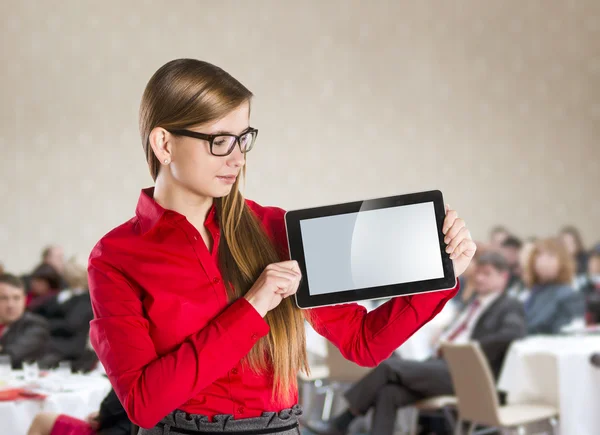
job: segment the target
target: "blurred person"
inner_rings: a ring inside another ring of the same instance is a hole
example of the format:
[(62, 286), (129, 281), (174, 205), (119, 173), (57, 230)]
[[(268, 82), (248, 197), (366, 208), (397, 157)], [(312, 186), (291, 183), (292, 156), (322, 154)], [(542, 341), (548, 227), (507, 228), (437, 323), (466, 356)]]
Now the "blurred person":
[(490, 238), (489, 242), (491, 248), (499, 249), (504, 241), (512, 234), (503, 226), (499, 225), (492, 228), (490, 232)]
[[(155, 187), (141, 190), (135, 216), (105, 235), (92, 250), (88, 267), (91, 296), (95, 317), (91, 324), (90, 339), (117, 394), (132, 421), (143, 427), (139, 435), (162, 434), (166, 431), (192, 433), (213, 432), (213, 419), (220, 419), (224, 432), (296, 434), (300, 408), (297, 404), (298, 392), (296, 377), (299, 370), (307, 370), (304, 320), (308, 320), (316, 331), (334, 343), (346, 358), (364, 365), (375, 366), (442, 309), (458, 289), (394, 298), (369, 312), (356, 303), (301, 311), (290, 298), (297, 290), (302, 275), (297, 262), (289, 260), (283, 210), (244, 199), (239, 189), (248, 153), (254, 145), (258, 133), (249, 123), (252, 93), (237, 80), (216, 65), (193, 59), (176, 59), (162, 66), (150, 79), (142, 97), (139, 120), (142, 143)], [(443, 228), (457, 277), (467, 268), (476, 249), (464, 221), (452, 210), (447, 210)]]
[(500, 251), (505, 258), (506, 258), (510, 268), (510, 276), (507, 288), (515, 287), (521, 286), (521, 276), (522, 274), (520, 266), (520, 252), (522, 248), (522, 241), (516, 237), (511, 235), (506, 238), (502, 243), (500, 247)]
[(4, 274), (5, 272), (4, 266), (2, 262), (0, 262), (0, 275)]
[(582, 276), (586, 274), (587, 270), (587, 259), (588, 255), (585, 249), (580, 232), (575, 226), (564, 226), (560, 232), (560, 238), (575, 263), (575, 276)]
[(0, 355), (10, 355), (13, 368), (20, 369), (23, 361), (36, 361), (44, 354), (49, 335), (49, 329), (47, 321), (41, 317), (25, 311), (25, 291), (23, 282), (16, 276), (8, 274), (0, 274)]
[(594, 325), (600, 323), (600, 252), (592, 251), (588, 259), (587, 282), (582, 291), (586, 299), (586, 319), (588, 324), (592, 324)]
[[(459, 291), (456, 297), (452, 299), (452, 302), (458, 310), (462, 310), (466, 304), (467, 305), (474, 294), (474, 288), (475, 286), (474, 277), (477, 267), (477, 257), (487, 251), (480, 242), (476, 242), (477, 250), (473, 258), (473, 260), (462, 275), (458, 278), (460, 285)], [(435, 337), (436, 341), (440, 337)]]
[(524, 242), (519, 253), (519, 263), (520, 279), (517, 284), (512, 286), (507, 289), (507, 293), (511, 296), (514, 297), (523, 302), (527, 299), (530, 293), (526, 283), (529, 282), (527, 277), (529, 260), (537, 241), (536, 237), (531, 237)]
[(89, 330), (89, 324), (93, 316), (88, 288), (86, 268), (74, 259), (72, 259), (64, 265), (64, 277), (69, 287), (42, 303), (36, 306), (32, 311), (46, 318), (50, 326), (50, 338), (46, 354), (40, 359), (40, 365), (47, 367), (53, 367), (63, 360), (75, 361), (81, 358), (85, 351)]
[(42, 252), (42, 264), (48, 264), (52, 266), (59, 274), (62, 274), (64, 269), (65, 264), (64, 255), (64, 251), (62, 247), (58, 245), (48, 245)]
[(62, 414), (44, 412), (37, 414), (28, 430), (27, 435), (131, 435), (131, 424), (122, 406), (113, 389), (112, 388), (100, 405), (99, 411), (89, 414), (85, 420), (81, 420), (73, 417)]
[(585, 304), (582, 296), (579, 292), (575, 292), (572, 285), (575, 266), (572, 258), (567, 251), (563, 243), (557, 239), (546, 239), (537, 242), (530, 256), (526, 271), (527, 285), (530, 289), (530, 294), (525, 303), (525, 310), (528, 329), (528, 334), (556, 334), (565, 326), (574, 320), (584, 316)]
[(52, 297), (57, 294), (61, 287), (61, 277), (54, 267), (48, 264), (40, 264), (28, 278), (29, 284), (29, 291), (26, 303), (28, 308), (31, 309), (39, 304), (42, 304)]
[[(393, 357), (385, 361), (350, 388), (344, 395), (350, 407), (328, 422), (310, 421), (305, 423), (306, 427), (318, 435), (341, 435), (346, 434), (350, 425), (355, 418), (373, 408), (372, 435), (393, 435), (397, 409), (408, 406), (420, 400), (434, 396), (454, 394), (450, 372), (442, 354), (437, 357), (424, 361), (405, 360)], [(479, 343), (489, 363), (494, 377), (498, 377), (507, 351), (511, 342), (524, 336), (526, 332), (523, 304), (503, 293), (510, 275), (508, 262), (500, 253), (491, 251), (478, 256), (474, 274), (475, 296), (469, 304), (458, 316), (441, 337), (440, 342), (464, 343), (471, 340)]]

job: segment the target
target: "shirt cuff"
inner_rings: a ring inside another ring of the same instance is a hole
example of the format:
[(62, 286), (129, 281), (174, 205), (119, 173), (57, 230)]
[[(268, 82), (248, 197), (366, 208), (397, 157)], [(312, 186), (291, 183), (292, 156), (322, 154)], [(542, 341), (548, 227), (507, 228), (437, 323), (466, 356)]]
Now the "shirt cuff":
[(238, 342), (245, 342), (248, 340), (255, 342), (269, 333), (270, 329), (269, 325), (257, 311), (244, 297), (241, 297), (233, 303), (218, 317), (217, 321), (224, 330), (227, 331), (233, 341)]

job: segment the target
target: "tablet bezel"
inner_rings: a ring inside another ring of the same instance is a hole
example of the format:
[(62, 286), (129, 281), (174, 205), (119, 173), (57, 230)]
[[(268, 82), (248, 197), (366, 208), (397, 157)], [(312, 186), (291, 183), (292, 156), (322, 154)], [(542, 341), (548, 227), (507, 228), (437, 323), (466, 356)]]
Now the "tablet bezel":
[[(446, 251), (446, 245), (442, 231), (443, 222), (445, 217), (445, 207), (441, 191), (437, 190), (428, 191), (346, 203), (289, 211), (285, 215), (285, 221), (290, 257), (298, 262), (303, 276), (298, 290), (295, 296), (297, 307), (304, 309), (361, 301), (402, 296), (454, 288), (456, 284), (453, 263)], [(300, 221), (308, 219), (353, 213), (422, 203), (433, 202), (444, 274), (442, 278), (404, 283), (322, 294), (311, 296), (309, 292), (305, 256), (301, 233)]]

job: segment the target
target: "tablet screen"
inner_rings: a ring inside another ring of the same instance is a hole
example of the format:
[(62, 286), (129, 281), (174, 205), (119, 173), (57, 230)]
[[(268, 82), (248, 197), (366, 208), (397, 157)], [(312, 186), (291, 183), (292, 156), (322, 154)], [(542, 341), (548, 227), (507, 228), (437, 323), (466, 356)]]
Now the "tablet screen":
[(322, 294), (434, 279), (444, 278), (439, 238), (433, 201), (421, 203), (301, 220), (300, 225), (306, 264), (306, 273), (311, 296)]

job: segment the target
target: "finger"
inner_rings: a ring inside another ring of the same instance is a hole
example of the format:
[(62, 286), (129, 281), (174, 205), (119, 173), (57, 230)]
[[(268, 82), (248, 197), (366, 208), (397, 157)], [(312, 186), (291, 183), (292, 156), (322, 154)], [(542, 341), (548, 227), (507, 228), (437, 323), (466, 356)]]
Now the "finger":
[(450, 254), (454, 251), (455, 251), (457, 246), (465, 239), (468, 238), (469, 233), (468, 228), (464, 227), (462, 228), (461, 228), (456, 237), (452, 239), (452, 240), (446, 249), (446, 252)]
[(287, 288), (283, 290), (281, 294), (285, 297), (289, 296), (296, 293), (299, 287), (300, 282), (300, 278), (299, 278), (289, 283), (291, 284), (287, 287)]
[(450, 228), (451, 228), (458, 216), (456, 211), (454, 210), (449, 210), (444, 220), (443, 228), (443, 232), (445, 235)]
[(272, 266), (278, 266), (282, 268), (294, 270), (300, 272), (300, 269), (297, 261), (295, 260), (290, 260), (281, 262), (275, 263), (273, 263)]
[(455, 259), (461, 255), (465, 255), (471, 259), (474, 255), (477, 248), (475, 242), (470, 239), (464, 239), (457, 247), (451, 255), (450, 258)]
[(294, 279), (290, 279), (289, 277), (285, 277), (273, 275), (266, 278), (265, 285), (271, 288), (273, 292), (287, 291)]
[(287, 290), (280, 293), (279, 294), (283, 297), (281, 298), (286, 298), (293, 295), (297, 293), (298, 288), (297, 286), (293, 286), (292, 288), (287, 289)]
[(287, 262), (273, 263), (266, 267), (269, 269), (273, 269), (281, 271), (291, 272), (297, 275), (301, 275), (301, 272), (298, 264), (297, 261), (285, 261)]
[(281, 268), (277, 268), (273, 267), (268, 269), (264, 272), (266, 277), (272, 276), (279, 277), (285, 277), (291, 280), (297, 279), (299, 277), (298, 273), (295, 272), (288, 269)]
[(466, 225), (464, 220), (460, 218), (457, 218), (454, 223), (447, 233), (443, 241), (447, 244), (451, 242), (457, 235), (461, 229), (465, 227), (465, 225)]
[(450, 205), (448, 204), (446, 204), (445, 207), (445, 213), (447, 214), (450, 209)]
[(285, 298), (294, 294), (297, 292), (298, 286), (291, 286), (285, 289), (280, 289), (276, 292), (283, 298)]

